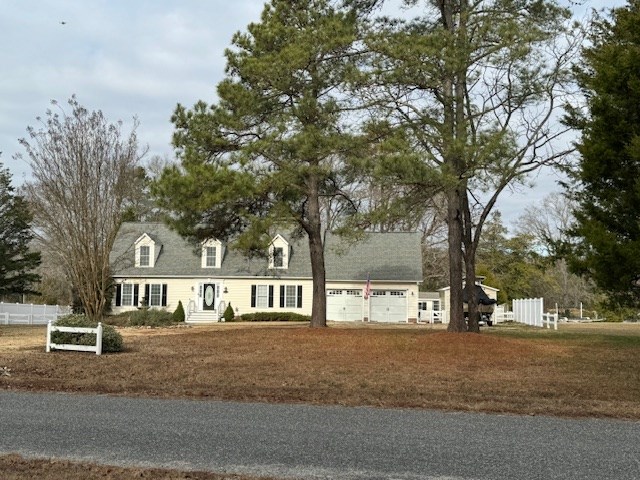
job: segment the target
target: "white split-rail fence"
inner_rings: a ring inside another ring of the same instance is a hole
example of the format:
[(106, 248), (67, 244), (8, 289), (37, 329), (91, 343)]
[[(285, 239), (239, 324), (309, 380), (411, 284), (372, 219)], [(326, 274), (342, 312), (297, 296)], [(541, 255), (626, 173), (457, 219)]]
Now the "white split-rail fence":
[[(52, 350), (67, 350), (78, 351), (95, 352), (97, 355), (101, 355), (102, 351), (103, 327), (101, 321), (96, 328), (75, 327), (57, 326), (50, 321), (47, 323), (47, 335), (46, 352), (50, 352)], [(96, 346), (88, 345), (60, 344), (52, 343), (51, 338), (54, 331), (69, 333), (92, 333), (96, 335)]]
[(28, 304), (8, 303), (0, 302), (0, 324), (7, 325), (45, 325), (50, 321), (55, 321), (60, 317), (71, 313), (70, 307), (55, 305), (40, 305)]

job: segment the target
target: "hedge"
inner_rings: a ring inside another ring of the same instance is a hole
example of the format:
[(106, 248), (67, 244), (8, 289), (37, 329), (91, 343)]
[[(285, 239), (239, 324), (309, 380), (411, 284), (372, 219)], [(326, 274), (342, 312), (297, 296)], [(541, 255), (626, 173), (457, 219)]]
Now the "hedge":
[(241, 321), (254, 322), (286, 321), (293, 322), (304, 322), (312, 320), (310, 316), (289, 312), (257, 312), (255, 313), (242, 314), (240, 317)]

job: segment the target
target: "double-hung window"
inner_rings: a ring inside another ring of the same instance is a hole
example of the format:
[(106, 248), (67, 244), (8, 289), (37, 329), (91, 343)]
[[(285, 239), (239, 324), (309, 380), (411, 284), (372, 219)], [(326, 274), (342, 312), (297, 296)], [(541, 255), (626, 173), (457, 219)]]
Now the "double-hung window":
[(282, 247), (274, 247), (273, 252), (273, 264), (274, 268), (282, 268), (284, 265), (284, 251)]
[(256, 308), (268, 308), (268, 285), (258, 285), (256, 292)]
[(146, 267), (150, 266), (150, 247), (148, 246), (141, 246), (140, 248), (140, 252), (139, 263), (140, 267)]
[(206, 267), (215, 267), (216, 265), (216, 257), (217, 253), (216, 248), (215, 246), (209, 246), (205, 247), (205, 252), (206, 258), (205, 263)]
[(167, 290), (168, 292), (167, 284), (145, 284), (145, 298), (146, 302), (149, 307), (162, 307), (167, 306)]
[(274, 308), (274, 285), (251, 285), (251, 308)]
[(159, 284), (150, 284), (150, 291), (149, 306), (161, 306), (162, 296), (162, 286)]
[(302, 285), (280, 285), (280, 308), (302, 308)]
[(290, 308), (295, 308), (297, 304), (297, 291), (296, 286), (286, 286), (285, 293), (285, 307)]
[(122, 286), (121, 299), (122, 305), (129, 306), (133, 305), (133, 285), (131, 284), (123, 284)]
[(139, 284), (123, 283), (116, 284), (115, 301), (115, 306), (119, 307), (122, 306), (133, 306), (137, 307), (139, 300)]

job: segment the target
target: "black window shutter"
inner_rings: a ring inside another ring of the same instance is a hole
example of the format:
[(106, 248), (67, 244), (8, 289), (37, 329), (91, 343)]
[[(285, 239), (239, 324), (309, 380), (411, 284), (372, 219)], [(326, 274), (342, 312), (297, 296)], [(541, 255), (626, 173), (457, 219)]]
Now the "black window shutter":
[(302, 308), (302, 285), (299, 285), (297, 288), (297, 306), (298, 308)]
[(269, 285), (269, 293), (268, 304), (269, 308), (273, 308), (274, 302), (274, 289), (273, 285)]
[(167, 306), (167, 284), (162, 284), (162, 295), (161, 306)]
[(256, 292), (257, 288), (256, 285), (252, 285), (251, 288), (251, 307), (254, 308), (256, 307)]
[(121, 284), (117, 284), (116, 287), (115, 306), (121, 306), (121, 298), (122, 288)]
[(285, 287), (286, 286), (282, 285), (280, 287), (280, 306), (281, 308), (285, 307)]
[(138, 306), (139, 298), (139, 284), (134, 284), (133, 291), (133, 306)]
[(151, 285), (147, 284), (145, 286), (145, 293), (144, 298), (146, 303), (145, 306), (150, 306), (150, 286)]

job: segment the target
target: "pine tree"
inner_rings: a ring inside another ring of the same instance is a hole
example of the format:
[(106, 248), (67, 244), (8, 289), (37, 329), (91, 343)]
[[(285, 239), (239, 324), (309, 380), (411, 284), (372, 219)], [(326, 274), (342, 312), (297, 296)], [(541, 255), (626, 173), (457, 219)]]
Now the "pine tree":
[(356, 11), (336, 6), (330, 0), (305, 0), (297, 2), (274, 0), (265, 6), (260, 22), (249, 25), (246, 32), (236, 33), (226, 54), (228, 75), (217, 87), (219, 102), (210, 106), (200, 101), (190, 111), (179, 105), (173, 117), (175, 127), (174, 142), (182, 162), (181, 166), (168, 169), (156, 184), (154, 192), (161, 206), (171, 211), (171, 223), (181, 234), (201, 240), (214, 237), (233, 241), (236, 247), (249, 252), (263, 252), (276, 231), (289, 230), (308, 239), (313, 279), (312, 327), (326, 326), (325, 272), (322, 215), (325, 201), (345, 198), (345, 165), (357, 144), (347, 118), (354, 109), (346, 92), (348, 81), (356, 70), (357, 55), (354, 45), (358, 37), (358, 21)]
[(576, 223), (571, 232), (574, 242), (570, 263), (571, 270), (591, 277), (601, 289), (608, 293), (610, 300), (617, 305), (640, 306), (638, 283), (640, 276), (640, 67), (640, 2), (633, 0), (625, 7), (612, 10), (612, 19), (597, 17), (593, 24), (590, 47), (583, 50), (582, 68), (577, 71), (578, 82), (587, 99), (587, 114), (583, 115), (576, 108), (569, 111), (569, 123), (580, 130), (582, 135), (578, 148), (580, 155), (578, 166), (573, 173), (574, 184), (569, 188), (578, 204), (575, 214)]
[(32, 271), (40, 264), (40, 253), (30, 251), (29, 245), (34, 236), (31, 230), (32, 216), (29, 211), (27, 203), (22, 196), (16, 194), (14, 188), (11, 184), (11, 176), (8, 170), (0, 162), (0, 296), (8, 294), (14, 294), (35, 293), (32, 287), (35, 282), (39, 281), (39, 276)]

